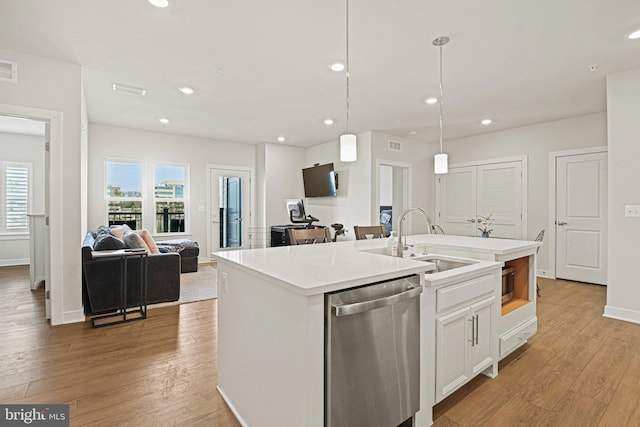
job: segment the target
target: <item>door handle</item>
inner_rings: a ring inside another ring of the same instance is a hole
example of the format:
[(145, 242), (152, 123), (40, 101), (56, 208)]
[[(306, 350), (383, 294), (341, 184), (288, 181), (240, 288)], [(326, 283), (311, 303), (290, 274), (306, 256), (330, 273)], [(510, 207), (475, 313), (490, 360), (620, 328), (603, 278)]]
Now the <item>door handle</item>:
[(568, 223), (565, 221), (556, 221), (556, 225), (563, 226), (561, 225), (565, 225)]
[(466, 221), (468, 222), (475, 223), (476, 221), (476, 219), (467, 219)]
[(361, 313), (375, 309), (396, 304), (416, 297), (422, 293), (422, 287), (419, 286), (414, 288), (410, 288), (409, 290), (383, 298), (349, 304), (339, 305), (332, 305), (336, 317), (344, 316)]
[(475, 317), (475, 345), (479, 345), (479, 314), (476, 314)]

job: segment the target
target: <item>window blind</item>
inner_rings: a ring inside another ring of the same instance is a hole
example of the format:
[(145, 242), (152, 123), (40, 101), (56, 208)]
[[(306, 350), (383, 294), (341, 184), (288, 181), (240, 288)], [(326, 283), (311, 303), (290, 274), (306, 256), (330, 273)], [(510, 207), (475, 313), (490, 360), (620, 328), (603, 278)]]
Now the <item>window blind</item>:
[(27, 215), (29, 207), (29, 170), (27, 167), (13, 166), (7, 166), (5, 170), (5, 228), (7, 232), (16, 231), (26, 231), (28, 227), (28, 220)]

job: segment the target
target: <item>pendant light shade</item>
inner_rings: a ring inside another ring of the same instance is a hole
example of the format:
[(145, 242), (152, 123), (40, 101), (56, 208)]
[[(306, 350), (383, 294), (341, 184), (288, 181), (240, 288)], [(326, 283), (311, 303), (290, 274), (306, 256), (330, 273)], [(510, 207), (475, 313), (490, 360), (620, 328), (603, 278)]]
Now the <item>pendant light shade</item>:
[(350, 96), (349, 88), (350, 90), (349, 81), (350, 73), (349, 48), (349, 0), (346, 0), (346, 63), (345, 67), (346, 81), (346, 122), (347, 126), (346, 133), (340, 136), (340, 160), (343, 162), (352, 162), (357, 160), (357, 140), (356, 135), (350, 132)]
[(440, 153), (435, 155), (434, 160), (434, 173), (437, 174), (444, 174), (448, 173), (448, 155), (445, 153)]
[(434, 174), (444, 174), (448, 173), (448, 155), (443, 152), (443, 87), (442, 80), (443, 82), (442, 73), (442, 47), (449, 42), (449, 38), (446, 36), (441, 36), (433, 40), (433, 45), (439, 48), (439, 65), (440, 73), (439, 71), (440, 94), (439, 102), (440, 112), (439, 118), (440, 134), (440, 153), (435, 155), (434, 160)]
[(357, 140), (355, 134), (344, 134), (340, 136), (340, 160), (343, 162), (352, 162), (357, 160)]

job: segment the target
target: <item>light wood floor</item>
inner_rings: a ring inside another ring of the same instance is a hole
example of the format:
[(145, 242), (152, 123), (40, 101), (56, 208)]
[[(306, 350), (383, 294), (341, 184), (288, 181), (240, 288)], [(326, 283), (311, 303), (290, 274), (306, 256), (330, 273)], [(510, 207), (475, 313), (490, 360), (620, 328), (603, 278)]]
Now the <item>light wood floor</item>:
[[(152, 308), (147, 320), (92, 330), (87, 323), (50, 327), (44, 319), (43, 292), (28, 290), (28, 270), (24, 267), (3, 267), (0, 273), (0, 403), (69, 403), (72, 426), (239, 426), (237, 421), (215, 389), (217, 370), (216, 300)], [(435, 426), (640, 426), (640, 326), (601, 317), (607, 288), (570, 282), (539, 279), (543, 295), (539, 302), (539, 332), (526, 346), (501, 362), (499, 376), (493, 380), (480, 376), (435, 408)]]
[(559, 280), (552, 280), (539, 278), (542, 296), (538, 301), (539, 331), (525, 346), (501, 361), (498, 378), (490, 379), (481, 375), (434, 408), (435, 427), (463, 426), (545, 426), (574, 427), (593, 426), (640, 426), (640, 325), (615, 320), (602, 317), (606, 296), (606, 287)]
[(178, 305), (174, 304), (150, 309), (146, 320), (91, 330), (89, 322), (52, 327), (44, 320), (43, 291), (30, 292), (28, 288), (28, 269), (24, 267), (3, 267), (0, 271), (0, 403), (69, 403), (71, 426), (155, 426), (240, 426), (216, 390), (217, 376), (217, 305), (215, 300)]

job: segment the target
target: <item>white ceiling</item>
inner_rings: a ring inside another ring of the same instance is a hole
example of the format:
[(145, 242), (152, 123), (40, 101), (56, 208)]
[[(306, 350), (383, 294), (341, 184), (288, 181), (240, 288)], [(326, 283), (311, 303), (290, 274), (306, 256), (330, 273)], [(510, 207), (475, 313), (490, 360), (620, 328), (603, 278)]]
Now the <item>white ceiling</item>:
[[(329, 71), (328, 64), (345, 60), (345, 0), (247, 0), (243, 1), (171, 0), (168, 8), (155, 8), (145, 0), (0, 0), (0, 48), (53, 58), (82, 65), (90, 122), (108, 124), (248, 143), (275, 142), (279, 135), (285, 136), (288, 144), (307, 146), (336, 139), (346, 128), (345, 74)], [(445, 140), (605, 110), (605, 75), (640, 67), (640, 40), (630, 41), (624, 35), (640, 27), (640, 0), (540, 0), (534, 1), (476, 0), (351, 0), (350, 58), (351, 130), (357, 133), (373, 129), (425, 141), (438, 140), (438, 107), (424, 104), (425, 97), (438, 94), (438, 50), (431, 41), (439, 35), (448, 35), (452, 41), (444, 47), (444, 106)], [(146, 97), (111, 90), (113, 82), (146, 88)], [(191, 85), (197, 92), (189, 97), (178, 92), (178, 86)], [(490, 116), (495, 124), (482, 127), (479, 120)], [(321, 123), (327, 117), (337, 120), (332, 127)], [(162, 126), (157, 118), (168, 117), (172, 123)], [(598, 63), (595, 72), (588, 67)]]

